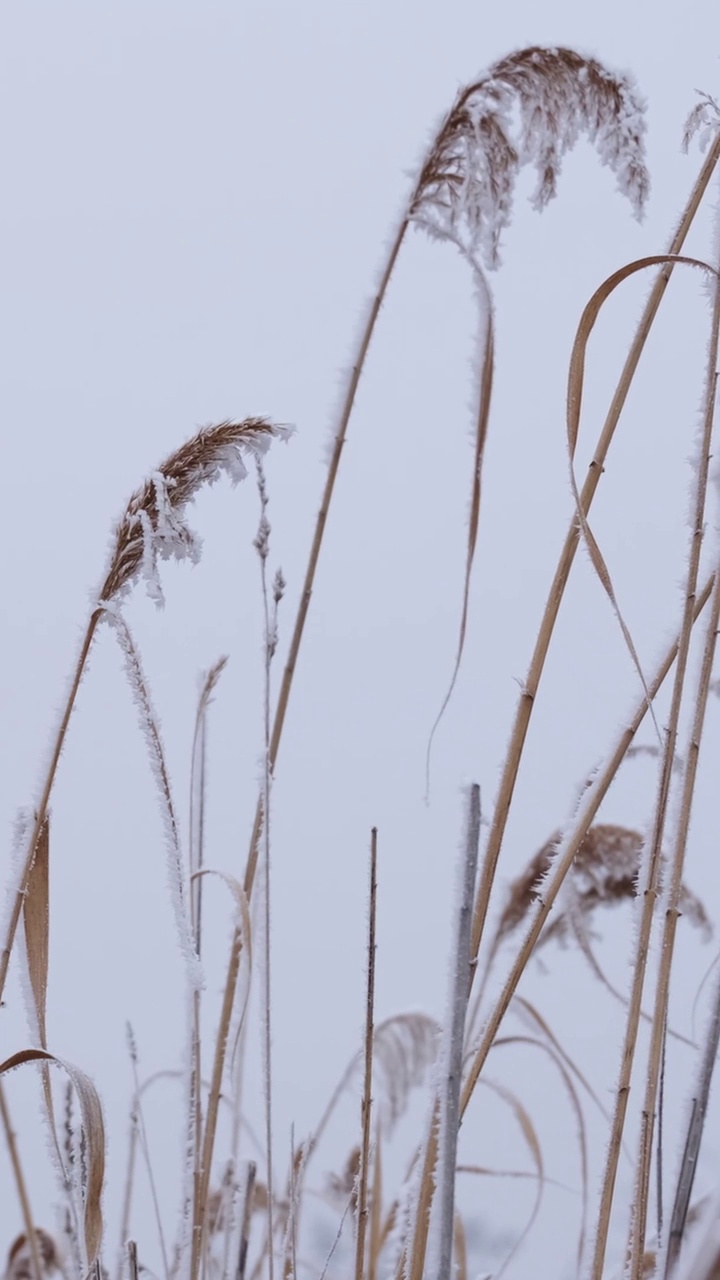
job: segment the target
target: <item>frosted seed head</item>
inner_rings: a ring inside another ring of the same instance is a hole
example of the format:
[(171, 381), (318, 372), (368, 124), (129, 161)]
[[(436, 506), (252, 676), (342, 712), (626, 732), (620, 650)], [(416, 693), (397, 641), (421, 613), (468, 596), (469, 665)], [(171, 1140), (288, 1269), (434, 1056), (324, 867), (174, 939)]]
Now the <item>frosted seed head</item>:
[(420, 173), (410, 208), (410, 217), (433, 235), (462, 242), (471, 254), (479, 251), (488, 267), (498, 266), (500, 237), (510, 221), (515, 184), (520, 169), (528, 164), (536, 169), (538, 180), (531, 204), (539, 211), (554, 197), (563, 158), (583, 133), (595, 144), (601, 161), (614, 171), (620, 191), (630, 200), (636, 216), (641, 216), (650, 186), (644, 155), (645, 105), (628, 76), (611, 73), (598, 62), (563, 48), (529, 48), (499, 61), (479, 80), (461, 91), (437, 134)]

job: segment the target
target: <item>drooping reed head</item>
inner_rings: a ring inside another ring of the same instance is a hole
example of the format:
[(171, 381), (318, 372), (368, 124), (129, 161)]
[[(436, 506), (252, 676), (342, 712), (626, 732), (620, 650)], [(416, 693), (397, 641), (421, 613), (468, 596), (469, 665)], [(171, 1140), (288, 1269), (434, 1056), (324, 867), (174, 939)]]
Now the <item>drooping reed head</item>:
[(568, 49), (531, 47), (500, 60), (479, 80), (461, 91), (440, 129), (422, 167), (411, 205), (411, 217), (442, 238), (466, 237), (469, 248), (480, 251), (489, 268), (498, 265), (500, 237), (510, 219), (515, 182), (521, 166), (532, 165), (539, 178), (533, 198), (534, 207), (541, 210), (555, 194), (563, 157), (583, 132), (596, 147), (601, 160), (614, 171), (621, 192), (628, 197), (637, 216), (641, 215), (650, 186), (644, 155), (644, 105), (627, 76), (612, 73), (595, 60)]
[(145, 576), (149, 593), (158, 603), (162, 603), (162, 594), (157, 576), (157, 559), (198, 559), (201, 543), (185, 521), (185, 510), (203, 486), (213, 484), (225, 473), (234, 485), (247, 476), (245, 457), (258, 457), (266, 452), (273, 438), (287, 439), (290, 428), (271, 423), (263, 418), (250, 418), (239, 422), (227, 421), (204, 428), (169, 456), (132, 496), (116, 530), (109, 570), (100, 593), (100, 600), (107, 604), (117, 599), (140, 575)]

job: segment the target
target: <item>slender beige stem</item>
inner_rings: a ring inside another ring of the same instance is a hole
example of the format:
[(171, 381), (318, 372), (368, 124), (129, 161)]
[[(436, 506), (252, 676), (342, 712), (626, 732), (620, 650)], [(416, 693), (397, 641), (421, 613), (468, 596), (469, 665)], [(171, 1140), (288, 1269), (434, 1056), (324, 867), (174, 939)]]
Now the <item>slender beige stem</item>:
[[(463, 1086), (460, 1109), (461, 1119), (465, 1114), (479, 1077), (495, 1038), (568, 871), (633, 740), (648, 711), (647, 699), (643, 696), (628, 726), (622, 733), (605, 766), (597, 776), (585, 795), (579, 815), (569, 836), (564, 839), (542, 897), (498, 1000), (488, 1019), (480, 1044), (475, 1051)], [(677, 656), (679, 643), (677, 638), (653, 678), (647, 684), (652, 698), (656, 697)], [(710, 596), (715, 581), (712, 576), (695, 602), (694, 620), (700, 615)]]
[(424, 1266), (427, 1249), (430, 1217), (434, 1190), (434, 1172), (437, 1164), (438, 1150), (438, 1134), (440, 1114), (439, 1100), (436, 1099), (423, 1154), (423, 1163), (412, 1239), (410, 1243), (409, 1266), (406, 1267), (406, 1254), (403, 1252), (396, 1280), (404, 1280), (405, 1274), (409, 1280), (423, 1280)]
[(3, 1086), (0, 1082), (0, 1112), (6, 1143), (18, 1194), (26, 1237), (30, 1251), (34, 1280), (43, 1280), (43, 1271), (38, 1244), (38, 1240), (28, 1196), (27, 1187), (20, 1160), (15, 1133), (13, 1129)]
[(451, 1275), (455, 1220), (455, 1186), (459, 1121), (459, 1104), (462, 1075), (464, 1037), (471, 977), (470, 960), (470, 935), (479, 849), (481, 814), (479, 785), (473, 783), (470, 789), (461, 896), (456, 924), (452, 1005), (449, 1017), (446, 1074), (441, 1083), (443, 1093), (440, 1131), (438, 1171), (435, 1178), (439, 1195), (439, 1259), (437, 1267), (437, 1280)]
[[(699, 753), (716, 645), (720, 600), (720, 587), (716, 584), (696, 698), (694, 718), (686, 755), (681, 807), (673, 854), (670, 889), (662, 939), (644, 1104), (641, 1119), (641, 1138), (634, 1202), (631, 1280), (640, 1280), (647, 1214), (648, 1193), (657, 1092), (668, 1011), (669, 987), (686, 847)], [(720, 287), (715, 282), (711, 335), (708, 350), (703, 431), (697, 477), (695, 511), (690, 562), (690, 590), (694, 591), (703, 536), (716, 401), (718, 348), (720, 344)]]
[[(306, 571), (274, 717), (268, 755), (271, 774), (275, 767), (306, 619), (311, 598), (328, 515), (343, 449), (360, 379), (375, 326), (409, 222), (406, 216), (401, 222), (390, 249), (386, 265), (362, 335), (335, 435), (332, 453), (317, 518)], [(202, 1196), (207, 1194), (216, 1133), (219, 1104), (227, 1046), (242, 949), (242, 938), (236, 930), (231, 950), (216, 1041), (204, 1136), (202, 1166)], [(260, 797), (255, 812), (244, 879), (245, 892), (250, 899), (255, 879), (263, 817)]]
[(54, 745), (48, 770), (28, 843), (25, 863), (20, 884), (13, 907), (7, 936), (0, 957), (0, 1001), (3, 996), (11, 954), (38, 839), (45, 819), (61, 753), (80, 684), (98, 624), (103, 613), (103, 609), (95, 609), (90, 617), (77, 663), (68, 699)]
[[(529, 669), (518, 705), (503, 770), (476, 897), (473, 926), (472, 955), (477, 958), (487, 916), (492, 888), (530, 721), (547, 654), (563, 596), (580, 538), (580, 530), (574, 517), (566, 538), (545, 607)], [(588, 514), (597, 488), (610, 445), (648, 337), (672, 273), (672, 263), (660, 269), (646, 304), (623, 368), (581, 492), (582, 512)], [(674, 255), (679, 254), (720, 156), (720, 138), (717, 138), (707, 157), (689, 198), (668, 252)]]
[(120, 1250), (118, 1256), (118, 1265), (116, 1275), (116, 1280), (122, 1280), (123, 1262), (123, 1255), (126, 1245), (129, 1251), (130, 1243), (128, 1237), (138, 1138), (138, 1123), (134, 1103), (133, 1105), (129, 1142), (127, 1170), (126, 1170), (120, 1228)]
[(254, 1162), (249, 1162), (247, 1168), (240, 1238), (240, 1242), (236, 1280), (244, 1280), (245, 1276), (248, 1250), (250, 1222), (251, 1218), (256, 1174), (256, 1166)]
[[(658, 783), (658, 790), (652, 833), (648, 846), (648, 865), (633, 967), (633, 977), (622, 1051), (617, 1093), (603, 1182), (592, 1274), (594, 1280), (602, 1280), (620, 1151), (626, 1118), (652, 931), (661, 873), (662, 849), (681, 709), (684, 693), (703, 538), (715, 400), (715, 373), (720, 325), (720, 306), (716, 287), (708, 362), (703, 433), (696, 483), (692, 533), (688, 561), (682, 622), (671, 704)], [(633, 1210), (634, 1219), (631, 1270), (635, 1278), (641, 1265), (647, 1213), (647, 1198), (657, 1078), (651, 1065), (647, 1078), (646, 1103), (652, 1101), (651, 1110), (642, 1115), (640, 1157)], [(652, 1063), (657, 1074), (663, 1029), (657, 1025), (657, 1003), (651, 1041)]]
[(368, 929), (368, 956), (366, 1008), (364, 1075), (362, 1106), (362, 1138), (359, 1175), (355, 1272), (355, 1280), (363, 1280), (365, 1267), (365, 1250), (367, 1229), (371, 1118), (375, 988), (377, 869), (377, 828), (373, 828), (371, 835), (369, 916)]
[[(402, 220), (391, 246), (386, 265), (363, 332), (336, 430), (324, 488), (318, 512), (301, 594), (275, 712), (269, 750), (271, 772), (276, 762), (305, 624), (313, 590), (315, 577), (343, 449), (359, 383), (376, 323), (409, 223), (407, 216)], [(258, 802), (245, 874), (244, 888), (249, 898), (251, 894), (257, 866), (259, 839), (262, 822), (262, 808)]]
[(706, 641), (684, 778), (679, 821), (675, 839), (671, 881), (660, 952), (660, 966), (656, 992), (649, 1061), (642, 1115), (639, 1163), (634, 1200), (633, 1244), (630, 1274), (633, 1280), (641, 1280), (645, 1238), (654, 1121), (668, 1003), (670, 979), (673, 959), (684, 863), (700, 748), (717, 643), (718, 627), (720, 620), (720, 577), (716, 577), (711, 614), (707, 626)]
[(370, 1215), (368, 1276), (368, 1280), (377, 1280), (379, 1259), (382, 1245), (382, 1167), (381, 1130), (379, 1124), (376, 1133), (373, 1180)]

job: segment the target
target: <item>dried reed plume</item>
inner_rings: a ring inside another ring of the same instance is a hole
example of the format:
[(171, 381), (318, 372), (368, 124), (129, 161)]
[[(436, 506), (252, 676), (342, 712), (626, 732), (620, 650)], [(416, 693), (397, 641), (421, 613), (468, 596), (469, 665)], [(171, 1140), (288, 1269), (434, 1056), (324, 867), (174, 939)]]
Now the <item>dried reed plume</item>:
[(521, 168), (528, 165), (537, 169), (538, 183), (531, 203), (541, 211), (555, 195), (563, 157), (583, 133), (596, 146), (600, 159), (614, 171), (620, 191), (629, 199), (637, 217), (642, 214), (650, 187), (644, 154), (644, 107), (629, 77), (611, 73), (593, 58), (585, 58), (570, 49), (532, 47), (498, 61), (483, 78), (460, 91), (423, 164), (410, 206), (410, 216), (441, 237), (455, 240), (465, 232), (469, 250), (480, 249), (487, 267), (498, 266), (500, 237), (510, 221), (515, 183)]
[(192, 439), (171, 454), (131, 498), (116, 531), (108, 572), (89, 620), (51, 754), (49, 767), (43, 782), (10, 917), (7, 935), (0, 956), (0, 1000), (4, 991), (11, 952), (29, 876), (76, 697), (100, 621), (116, 607), (122, 597), (139, 576), (145, 576), (150, 594), (161, 604), (162, 594), (157, 572), (157, 558), (199, 559), (200, 543), (185, 521), (186, 509), (203, 485), (214, 483), (225, 473), (234, 485), (247, 475), (243, 454), (256, 457), (265, 452), (273, 438), (287, 439), (290, 429), (257, 417), (239, 421), (227, 421), (200, 430)]
[(117, 527), (110, 568), (100, 593), (101, 602), (116, 600), (142, 574), (146, 577), (149, 591), (161, 603), (162, 595), (157, 578), (157, 559), (199, 559), (201, 543), (185, 521), (185, 510), (202, 487), (213, 484), (225, 473), (234, 485), (248, 475), (243, 456), (258, 457), (266, 452), (273, 437), (286, 439), (290, 428), (274, 425), (261, 417), (241, 421), (225, 421), (202, 429), (191, 439), (170, 455), (130, 498), (124, 515)]
[[(611, 824), (596, 824), (589, 829), (579, 848), (564, 886), (565, 902), (561, 900), (557, 916), (545, 927), (538, 946), (552, 938), (566, 939), (570, 930), (569, 914), (579, 923), (587, 922), (598, 907), (610, 907), (635, 898), (643, 841), (641, 833), (633, 829)], [(525, 870), (509, 887), (506, 902), (497, 927), (493, 949), (510, 936), (526, 917), (532, 905), (542, 897), (543, 883), (552, 866), (561, 833), (555, 833), (532, 858)], [(703, 903), (684, 885), (681, 900), (681, 911), (702, 933), (706, 940), (713, 931)]]

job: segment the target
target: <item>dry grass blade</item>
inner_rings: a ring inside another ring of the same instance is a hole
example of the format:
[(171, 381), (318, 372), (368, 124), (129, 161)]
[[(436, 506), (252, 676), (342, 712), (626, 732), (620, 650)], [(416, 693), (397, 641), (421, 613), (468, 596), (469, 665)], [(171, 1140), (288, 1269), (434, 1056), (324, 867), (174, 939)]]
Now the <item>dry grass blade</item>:
[[(643, 107), (627, 78), (613, 75), (593, 59), (587, 59), (569, 49), (533, 48), (513, 54), (493, 66), (485, 77), (462, 90), (438, 134), (423, 165), (410, 208), (410, 217), (432, 236), (455, 243), (471, 266), (484, 321), (475, 434), (475, 454), (461, 616), (455, 663), (448, 688), (430, 734), (426, 764), (426, 791), (429, 795), (429, 762), (434, 736), (454, 691), (464, 650), (468, 616), (470, 582), (478, 534), (482, 471), (491, 402), (494, 356), (492, 294), (477, 257), (482, 254), (488, 267), (497, 266), (500, 237), (510, 218), (515, 183), (521, 166), (535, 165), (540, 180), (533, 203), (541, 210), (555, 194), (563, 155), (584, 132), (597, 144), (601, 158), (615, 170), (621, 187), (639, 215), (649, 188), (643, 145)], [(519, 132), (515, 127), (515, 106), (520, 119)]]
[[(513, 1169), (505, 1169), (472, 1164), (458, 1164), (456, 1171), (459, 1174), (468, 1174), (480, 1177), (536, 1182), (538, 1178), (537, 1173), (533, 1171)], [(552, 1187), (574, 1194), (574, 1188), (545, 1174), (544, 1179), (545, 1186)]]
[(559, 1060), (563, 1062), (571, 1074), (578, 1082), (604, 1119), (608, 1119), (610, 1113), (604, 1105), (586, 1077), (572, 1057), (567, 1053), (547, 1022), (532, 1003), (524, 997), (516, 994), (513, 1001), (513, 1006), (523, 1013), (530, 1024), (538, 1029), (557, 1054)]
[[(40, 829), (34, 856), (27, 879), (27, 886), (23, 903), (23, 927), (28, 977), (34, 1006), (33, 1011), (39, 1045), (47, 1050), (46, 1010), (49, 963), (49, 817), (47, 813)], [(32, 1229), (29, 1208), (18, 1161), (15, 1153), (13, 1164), (16, 1182), (18, 1186), (26, 1229), (26, 1235), (35, 1274), (38, 1278), (41, 1274), (36, 1235)], [(53, 1139), (56, 1143), (52, 1096), (47, 1067), (42, 1067), (44, 1103)], [(7, 1119), (4, 1096), (2, 1102), (3, 1120)], [(5, 1125), (9, 1143), (9, 1123)]]
[(470, 588), (479, 528), (482, 471), (489, 424), (494, 368), (494, 325), (492, 297), (484, 276), (474, 259), (469, 258), (476, 282), (479, 296), (483, 300), (484, 320), (483, 349), (477, 402), (471, 499), (468, 526), (460, 622), (454, 663), (448, 687), (429, 735), (426, 757), (426, 801), (430, 799), (430, 761), (434, 737), (451, 699), (460, 671), (466, 638), (469, 612)]
[(102, 1109), (97, 1092), (89, 1077), (72, 1064), (44, 1050), (28, 1049), (20, 1051), (0, 1063), (0, 1075), (29, 1063), (56, 1064), (62, 1068), (70, 1078), (80, 1104), (85, 1145), (87, 1177), (86, 1184), (83, 1188), (83, 1210), (85, 1265), (91, 1267), (99, 1257), (103, 1226), (101, 1203), (105, 1166), (105, 1133)]
[(230, 874), (217, 869), (206, 867), (194, 873), (192, 880), (199, 880), (208, 875), (217, 877), (225, 883), (231, 893), (237, 912), (236, 927), (243, 941), (243, 949), (247, 956), (247, 973), (248, 977), (244, 1000), (238, 1020), (232, 1057), (233, 1059), (242, 1030), (249, 995), (253, 964), (252, 939), (252, 927), (249, 904), (242, 885), (238, 879)]
[[(568, 446), (571, 460), (574, 459), (578, 439), (585, 374), (586, 351), (589, 339), (602, 307), (617, 287), (630, 277), (654, 266), (674, 267), (678, 265), (690, 266), (717, 277), (717, 271), (706, 262), (674, 252), (665, 254), (651, 255), (632, 261), (607, 277), (594, 293), (584, 309), (573, 344), (568, 373), (566, 424)], [(582, 503), (578, 498), (579, 515), (585, 510)]]
[(536, 1037), (528, 1036), (509, 1036), (496, 1039), (493, 1048), (522, 1044), (537, 1048), (546, 1053), (559, 1072), (570, 1101), (577, 1125), (581, 1184), (581, 1199), (582, 1203), (581, 1220), (578, 1234), (577, 1265), (580, 1272), (585, 1245), (587, 1230), (588, 1202), (588, 1159), (587, 1126), (578, 1094), (569, 1071), (561, 1056), (552, 1045)]
[[(610, 574), (583, 507), (574, 466), (574, 460), (579, 428), (587, 344), (601, 308), (617, 287), (637, 272), (653, 266), (666, 265), (671, 261), (669, 255), (654, 255), (630, 263), (606, 279), (587, 304), (576, 333), (569, 369), (567, 400), (567, 435), (570, 458), (570, 475), (578, 522), (595, 572), (607, 595), (617, 619), (627, 648), (647, 697), (647, 686), (634, 641), (622, 613)], [(711, 266), (696, 259), (677, 256), (672, 257), (673, 265), (689, 265), (716, 274)], [(651, 704), (650, 711), (659, 741), (662, 736)]]
[[(206, 753), (207, 713), (220, 677), (227, 664), (228, 656), (222, 656), (208, 671), (203, 680), (197, 706), (191, 757), (189, 837), (189, 865), (191, 881), (194, 873), (202, 867), (204, 860), (204, 838), (206, 795)], [(202, 955), (202, 881), (197, 881), (192, 906), (193, 928), (198, 955)]]
[(532, 1210), (526, 1224), (516, 1242), (502, 1264), (494, 1273), (494, 1280), (499, 1280), (526, 1240), (536, 1221), (540, 1210), (546, 1181), (542, 1149), (535, 1127), (527, 1110), (519, 1098), (514, 1092), (498, 1082), (484, 1078), (481, 1083), (505, 1102), (513, 1112), (534, 1165), (537, 1182), (537, 1188)]
[(49, 956), (49, 815), (46, 815), (41, 827), (27, 881), (27, 888), (23, 905), (23, 921), (29, 979), (33, 997), (39, 1042), (42, 1048), (47, 1048), (46, 1027), (46, 1010)]

